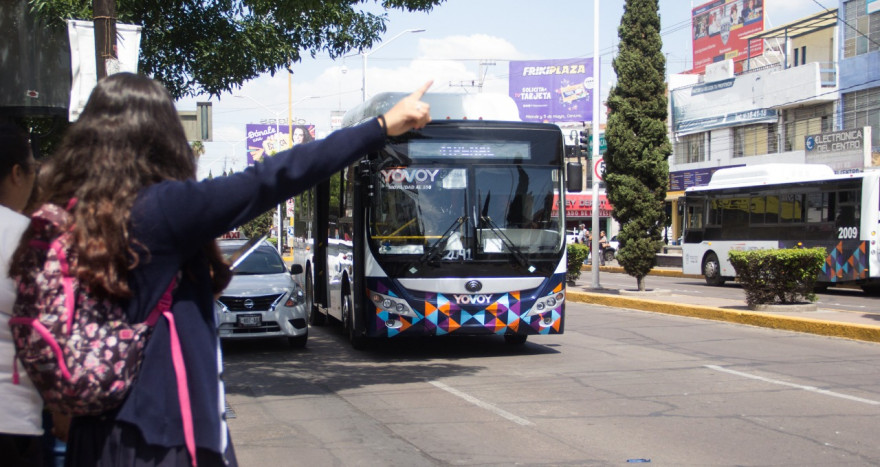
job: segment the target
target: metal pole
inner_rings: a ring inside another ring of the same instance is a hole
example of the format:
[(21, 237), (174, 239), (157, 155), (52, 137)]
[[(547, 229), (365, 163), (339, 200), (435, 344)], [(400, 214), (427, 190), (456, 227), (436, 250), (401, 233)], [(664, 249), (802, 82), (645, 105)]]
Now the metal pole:
[(366, 98), (366, 80), (367, 58), (368, 53), (364, 52), (360, 55), (362, 55), (362, 102), (365, 102)]
[[(592, 156), (589, 170), (595, 170), (595, 165), (599, 155), (599, 122), (600, 82), (599, 27), (599, 6), (600, 0), (594, 0), (593, 77), (592, 114)], [(592, 204), (592, 244), (591, 248), (592, 254), (592, 288), (601, 288), (599, 275), (600, 257), (603, 253), (599, 248), (599, 184), (598, 177), (593, 177)]]
[(387, 41), (383, 42), (377, 47), (367, 52), (361, 52), (362, 60), (362, 102), (365, 102), (367, 93), (366, 85), (367, 81), (366, 77), (367, 63), (367, 56), (375, 52), (396, 39), (408, 33), (415, 33), (424, 32), (426, 29), (408, 29), (399, 33)]

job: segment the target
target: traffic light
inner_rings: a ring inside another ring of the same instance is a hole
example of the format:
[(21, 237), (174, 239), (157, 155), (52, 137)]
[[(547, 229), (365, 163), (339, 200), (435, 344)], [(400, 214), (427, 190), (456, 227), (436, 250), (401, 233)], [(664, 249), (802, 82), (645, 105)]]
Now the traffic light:
[(579, 131), (579, 141), (578, 145), (580, 150), (583, 155), (587, 156), (591, 153), (592, 145), (592, 139), (590, 133), (587, 131)]

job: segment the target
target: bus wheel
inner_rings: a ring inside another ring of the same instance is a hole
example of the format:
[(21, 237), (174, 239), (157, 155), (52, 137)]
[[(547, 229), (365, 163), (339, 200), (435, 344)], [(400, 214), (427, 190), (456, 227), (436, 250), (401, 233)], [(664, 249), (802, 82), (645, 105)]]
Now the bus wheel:
[(316, 326), (320, 326), (326, 324), (326, 315), (320, 312), (315, 305), (313, 280), (310, 272), (306, 271), (305, 294), (305, 307), (309, 315), (309, 324)]
[(505, 343), (509, 345), (524, 345), (527, 340), (527, 335), (511, 334), (505, 334), (504, 337)]
[(353, 312), (352, 299), (351, 295), (346, 293), (342, 296), (341, 310), (343, 326), (343, 331), (354, 349), (361, 350), (366, 347), (366, 338), (363, 336), (358, 334), (355, 328), (353, 320)]
[(707, 284), (711, 286), (719, 286), (723, 285), (725, 281), (721, 276), (720, 269), (720, 264), (716, 254), (711, 252), (706, 255), (706, 256), (703, 262), (702, 269)]

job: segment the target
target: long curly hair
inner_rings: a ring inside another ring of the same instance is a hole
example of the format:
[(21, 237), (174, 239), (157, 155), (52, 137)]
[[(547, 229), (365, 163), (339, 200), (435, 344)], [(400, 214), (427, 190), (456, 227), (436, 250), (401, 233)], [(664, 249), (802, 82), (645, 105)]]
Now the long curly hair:
[[(97, 296), (128, 299), (132, 293), (128, 284), (128, 274), (142, 259), (134, 247), (138, 242), (129, 232), (130, 212), (136, 197), (141, 189), (161, 181), (194, 179), (196, 168), (195, 157), (188, 143), (170, 94), (161, 84), (151, 79), (131, 73), (117, 73), (99, 81), (77, 122), (69, 128), (58, 150), (41, 171), (38, 182), (40, 186), (38, 204), (51, 203), (64, 207), (74, 197), (77, 201), (73, 209), (75, 242), (76, 276)], [(27, 270), (35, 265), (27, 265), (28, 238), (25, 238), (15, 253), (10, 274), (15, 277), (26, 277)], [(216, 244), (205, 245), (212, 269), (222, 264)], [(228, 280), (227, 274), (214, 274), (218, 280)]]

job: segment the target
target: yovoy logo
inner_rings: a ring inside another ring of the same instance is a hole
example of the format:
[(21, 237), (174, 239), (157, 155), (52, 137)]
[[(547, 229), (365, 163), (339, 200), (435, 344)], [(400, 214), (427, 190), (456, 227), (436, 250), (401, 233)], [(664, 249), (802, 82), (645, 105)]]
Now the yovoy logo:
[(437, 175), (440, 171), (439, 169), (404, 169), (381, 170), (381, 175), (386, 184), (396, 183), (397, 184), (403, 183), (426, 182), (434, 182)]
[(453, 295), (456, 304), (463, 305), (490, 305), (492, 302), (491, 295), (487, 294), (478, 294), (474, 295)]

